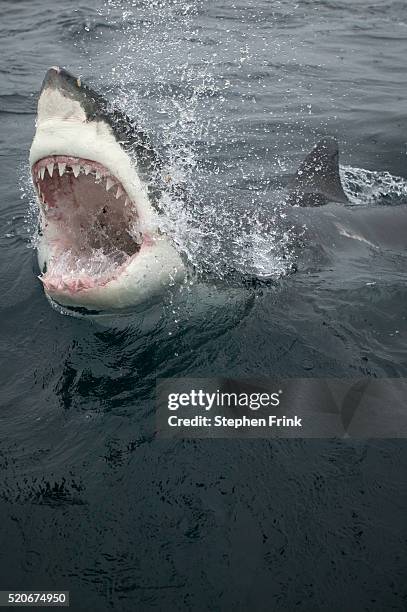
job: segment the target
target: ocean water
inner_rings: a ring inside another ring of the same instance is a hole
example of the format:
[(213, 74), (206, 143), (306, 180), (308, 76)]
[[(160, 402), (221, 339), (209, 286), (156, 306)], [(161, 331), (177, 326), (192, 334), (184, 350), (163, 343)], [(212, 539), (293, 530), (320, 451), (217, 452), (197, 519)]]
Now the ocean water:
[[(406, 341), (407, 187), (406, 152), (406, 91), (407, 5), (400, 1), (276, 1), (120, 0), (56, 3), (45, 0), (2, 1), (0, 75), (1, 360), (0, 461), (0, 589), (70, 589), (73, 610), (218, 610), (371, 612), (406, 609), (407, 451), (404, 441), (388, 440), (157, 440), (154, 399), (156, 378), (226, 376), (407, 377)], [(46, 68), (57, 63), (78, 74), (136, 118), (165, 156), (169, 174), (188, 187), (188, 202), (162, 194), (163, 226), (190, 264), (187, 283), (171, 289), (160, 301), (117, 316), (72, 317), (49, 305), (41, 289), (35, 255), (36, 208), (29, 180), (28, 153), (34, 130), (36, 98)], [(312, 209), (292, 209), (285, 204), (283, 187), (314, 143), (329, 133), (339, 139), (342, 180), (351, 203)], [(267, 283), (242, 283), (242, 279), (263, 279)]]

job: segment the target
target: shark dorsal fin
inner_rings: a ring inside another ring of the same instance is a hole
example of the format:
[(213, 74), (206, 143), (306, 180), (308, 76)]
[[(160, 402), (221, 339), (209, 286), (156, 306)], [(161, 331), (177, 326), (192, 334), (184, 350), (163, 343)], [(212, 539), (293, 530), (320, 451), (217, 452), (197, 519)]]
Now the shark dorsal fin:
[(300, 165), (296, 174), (290, 186), (291, 194), (290, 192), (289, 203), (304, 206), (317, 206), (329, 202), (348, 203), (348, 199), (343, 189), (339, 173), (339, 153), (337, 139), (330, 137), (326, 137), (318, 142)]

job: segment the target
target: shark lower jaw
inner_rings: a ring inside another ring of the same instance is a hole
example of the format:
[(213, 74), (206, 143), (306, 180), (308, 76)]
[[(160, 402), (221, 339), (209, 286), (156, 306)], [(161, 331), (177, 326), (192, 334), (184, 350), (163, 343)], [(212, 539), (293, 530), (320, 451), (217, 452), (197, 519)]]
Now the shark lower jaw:
[(40, 233), (45, 265), (40, 278), (47, 293), (57, 300), (68, 300), (80, 303), (82, 294), (99, 292), (110, 284), (118, 281), (143, 248), (152, 243), (151, 237), (142, 232), (136, 202), (132, 201), (123, 185), (110, 170), (98, 162), (73, 156), (53, 155), (37, 160), (32, 167), (32, 177), (40, 204)]

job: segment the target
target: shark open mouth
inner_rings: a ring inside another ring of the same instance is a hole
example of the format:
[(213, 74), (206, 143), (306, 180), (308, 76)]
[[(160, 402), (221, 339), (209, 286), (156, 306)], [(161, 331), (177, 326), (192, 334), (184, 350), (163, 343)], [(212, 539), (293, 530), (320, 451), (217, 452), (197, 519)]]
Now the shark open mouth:
[(32, 166), (32, 177), (40, 202), (41, 230), (52, 248), (53, 255), (40, 277), (46, 289), (54, 293), (76, 293), (105, 285), (119, 276), (138, 253), (143, 242), (135, 203), (131, 201), (123, 185), (107, 168), (95, 161), (74, 157), (57, 155), (40, 159)]

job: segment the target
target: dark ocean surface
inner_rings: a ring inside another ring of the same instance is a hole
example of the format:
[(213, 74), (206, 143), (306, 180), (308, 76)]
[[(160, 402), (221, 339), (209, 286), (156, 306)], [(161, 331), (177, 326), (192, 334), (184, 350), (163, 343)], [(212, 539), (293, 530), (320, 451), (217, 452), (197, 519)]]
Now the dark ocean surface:
[[(404, 440), (158, 440), (155, 433), (155, 383), (157, 377), (266, 376), (301, 377), (406, 377), (407, 142), (407, 3), (395, 0), (206, 1), (189, 0), (53, 2), (47, 0), (1, 0), (0, 41), (0, 315), (1, 400), (0, 425), (0, 589), (70, 590), (72, 610), (171, 611), (386, 612), (407, 610), (407, 446)], [(163, 224), (194, 269), (186, 285), (172, 288), (161, 300), (120, 316), (88, 318), (64, 315), (47, 302), (39, 282), (35, 253), (35, 206), (29, 179), (28, 154), (34, 131), (36, 99), (46, 68), (57, 63), (82, 76), (133, 115), (166, 153), (169, 172), (189, 186), (188, 204), (165, 199)], [(351, 203), (306, 210), (285, 207), (281, 189), (314, 143), (327, 133), (339, 139), (342, 178)], [(239, 275), (273, 280), (263, 287), (248, 287), (238, 283)]]

